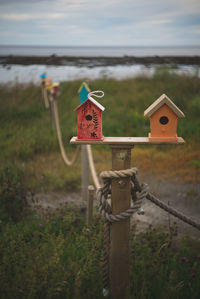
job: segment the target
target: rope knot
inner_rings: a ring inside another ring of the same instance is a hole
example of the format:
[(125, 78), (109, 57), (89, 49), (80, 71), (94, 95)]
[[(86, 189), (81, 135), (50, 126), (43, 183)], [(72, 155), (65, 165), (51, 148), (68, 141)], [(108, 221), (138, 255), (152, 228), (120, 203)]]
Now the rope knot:
[(100, 176), (103, 180), (119, 178), (132, 177), (136, 175), (137, 173), (137, 168), (135, 167), (132, 168), (124, 170), (116, 170), (104, 171), (100, 173)]
[[(108, 222), (112, 222), (121, 221), (130, 217), (133, 213), (138, 212), (138, 209), (140, 209), (143, 200), (146, 196), (148, 192), (147, 190), (147, 186), (146, 184), (141, 186), (140, 185), (136, 177), (137, 170), (138, 169), (134, 167), (129, 169), (116, 171), (104, 171), (100, 173), (100, 176), (103, 180), (103, 186), (97, 190), (97, 197), (99, 201), (99, 210), (102, 215)], [(126, 178), (127, 177), (131, 177), (131, 193), (133, 202), (133, 206), (128, 209), (127, 210), (116, 215), (114, 215), (113, 216), (111, 207), (108, 201), (108, 197), (110, 193), (111, 183), (112, 179)]]

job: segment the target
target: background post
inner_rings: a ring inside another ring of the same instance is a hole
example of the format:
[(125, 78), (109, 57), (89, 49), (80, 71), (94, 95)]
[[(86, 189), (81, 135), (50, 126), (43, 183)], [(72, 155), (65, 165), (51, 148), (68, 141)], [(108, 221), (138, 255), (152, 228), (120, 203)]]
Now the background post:
[[(110, 290), (112, 299), (119, 299), (128, 298), (130, 291), (130, 236), (129, 238), (130, 230), (130, 218), (119, 222), (112, 223), (111, 228), (111, 239), (110, 262)], [(117, 214), (124, 211), (130, 207), (130, 200), (131, 196), (130, 187), (130, 178), (126, 177), (112, 180), (111, 190), (112, 198), (112, 214)], [(124, 145), (112, 146), (112, 170), (120, 170), (127, 169), (131, 167), (131, 148), (134, 146)]]
[(88, 157), (86, 145), (81, 145), (81, 155), (82, 173), (82, 185), (81, 190), (82, 188), (82, 202), (84, 206), (86, 206), (88, 195), (89, 176), (89, 168)]
[(54, 103), (52, 102), (56, 101), (56, 96), (55, 94), (51, 94), (49, 91), (49, 98), (48, 96), (49, 100), (50, 114), (51, 123), (54, 130), (55, 128), (56, 130), (55, 112), (54, 111)]
[(87, 225), (89, 228), (92, 224), (93, 218), (93, 207), (94, 195), (95, 189), (93, 185), (89, 185), (88, 188), (88, 199), (87, 214)]

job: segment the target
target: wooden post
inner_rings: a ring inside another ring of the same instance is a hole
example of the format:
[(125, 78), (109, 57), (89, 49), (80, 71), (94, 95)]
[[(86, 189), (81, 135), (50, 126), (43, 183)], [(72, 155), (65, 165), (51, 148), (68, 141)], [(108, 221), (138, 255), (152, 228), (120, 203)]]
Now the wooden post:
[[(111, 299), (122, 299), (129, 298), (130, 294), (130, 240), (129, 236), (130, 232), (130, 217), (129, 219), (112, 223), (111, 228), (111, 237), (110, 260), (110, 291)], [(112, 170), (116, 170), (131, 169), (131, 149), (136, 145), (148, 145), (146, 144), (157, 145), (166, 144), (164, 140), (156, 140), (151, 143), (148, 137), (105, 137), (101, 140), (96, 141), (94, 140), (78, 140), (77, 137), (73, 137), (70, 141), (71, 144), (89, 144), (110, 145), (112, 149)], [(112, 200), (111, 204), (112, 206), (112, 214), (117, 214), (130, 208), (131, 189), (130, 182), (130, 178), (120, 178), (112, 180), (111, 190)], [(167, 144), (183, 145), (185, 141), (181, 137), (177, 137), (177, 140), (170, 140)]]
[(47, 91), (44, 85), (43, 89), (43, 93), (44, 101), (46, 109), (49, 109), (49, 103), (48, 98)]
[(89, 167), (87, 151), (86, 145), (82, 145), (81, 148), (81, 154), (82, 172), (82, 202), (86, 207), (87, 197), (88, 199), (88, 194), (89, 176)]
[[(111, 240), (110, 263), (110, 290), (112, 299), (119, 299), (128, 298), (130, 291), (130, 236), (129, 238), (130, 230), (130, 219), (112, 223), (111, 228)], [(112, 196), (112, 213), (117, 214), (124, 211), (130, 207), (130, 199), (131, 195), (130, 188), (130, 178), (120, 178), (112, 180), (111, 192)], [(131, 148), (134, 146), (126, 145), (119, 145), (113, 146), (112, 144), (112, 170), (118, 170), (129, 169), (131, 166)]]
[(51, 122), (53, 129), (56, 129), (56, 125), (55, 114), (53, 101), (56, 101), (56, 96), (54, 94), (50, 94), (50, 92), (48, 96), (49, 101), (50, 115)]
[(87, 225), (89, 228), (92, 224), (93, 218), (93, 206), (94, 196), (94, 192), (95, 190), (93, 185), (89, 185), (88, 188), (88, 199), (87, 214)]

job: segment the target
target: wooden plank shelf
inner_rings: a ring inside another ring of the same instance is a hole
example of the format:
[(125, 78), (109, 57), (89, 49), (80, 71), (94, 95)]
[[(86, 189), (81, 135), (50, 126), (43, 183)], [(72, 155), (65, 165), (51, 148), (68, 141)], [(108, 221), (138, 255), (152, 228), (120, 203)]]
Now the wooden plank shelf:
[(183, 145), (185, 142), (183, 138), (182, 137), (178, 137), (176, 142), (155, 141), (149, 141), (149, 138), (147, 137), (104, 137), (103, 140), (77, 140), (77, 137), (72, 137), (70, 141), (70, 144), (91, 144), (101, 145), (105, 144), (112, 145), (143, 145), (147, 144), (156, 145), (162, 145), (162, 144), (166, 145), (170, 144), (175, 145)]

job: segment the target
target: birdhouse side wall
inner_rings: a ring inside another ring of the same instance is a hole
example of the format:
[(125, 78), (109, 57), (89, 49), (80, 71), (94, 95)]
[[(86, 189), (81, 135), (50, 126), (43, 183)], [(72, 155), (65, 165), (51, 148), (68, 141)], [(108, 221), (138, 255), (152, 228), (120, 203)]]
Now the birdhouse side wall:
[(98, 107), (88, 100), (82, 105), (77, 109), (77, 131), (78, 139), (85, 140), (92, 140), (90, 139), (96, 140), (100, 140), (103, 138), (102, 135), (102, 111)]
[(178, 118), (176, 114), (165, 104), (157, 110), (150, 118), (151, 137), (162, 137), (166, 138), (170, 137), (177, 137), (177, 126)]

